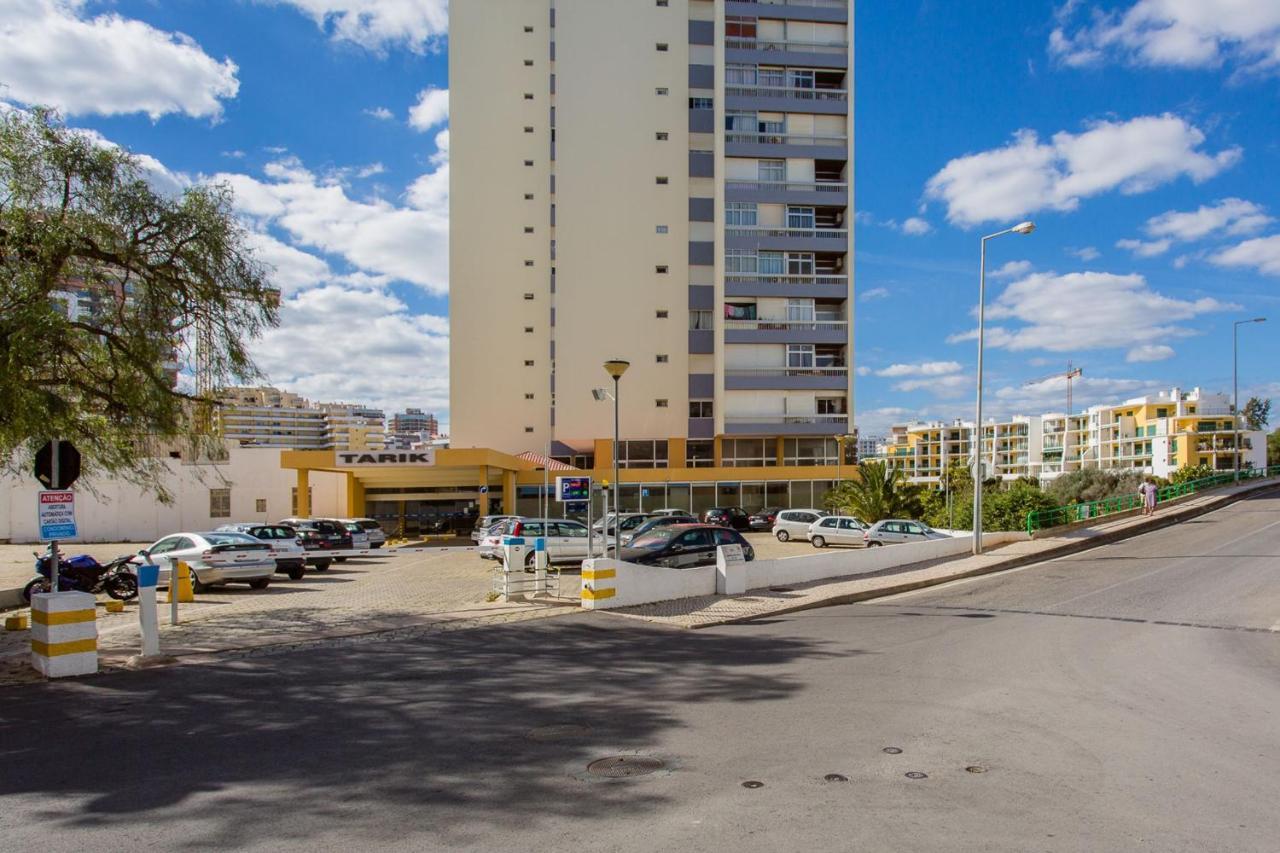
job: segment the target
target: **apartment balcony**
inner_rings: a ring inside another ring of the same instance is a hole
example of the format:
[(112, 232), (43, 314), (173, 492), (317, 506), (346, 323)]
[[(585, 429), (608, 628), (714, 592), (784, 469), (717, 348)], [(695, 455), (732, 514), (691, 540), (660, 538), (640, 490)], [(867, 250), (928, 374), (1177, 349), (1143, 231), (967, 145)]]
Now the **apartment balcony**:
[(724, 320), (724, 340), (726, 344), (802, 343), (843, 345), (848, 343), (848, 322), (841, 320), (826, 320), (804, 321), (765, 319), (749, 320)]
[(733, 83), (725, 86), (726, 110), (788, 112), (802, 112), (820, 114), (847, 115), (849, 110), (849, 94), (847, 89), (839, 88), (799, 87)]
[(749, 435), (828, 436), (847, 433), (849, 423), (849, 414), (838, 415), (794, 415), (725, 416), (725, 435)]
[(785, 2), (758, 2), (758, 0), (728, 0), (725, 4), (725, 13), (730, 16), (763, 17), (778, 19), (800, 20), (841, 23), (849, 20), (849, 0), (785, 0)]
[(787, 275), (756, 273), (725, 273), (725, 296), (773, 297), (843, 299), (848, 298), (848, 276), (844, 274), (829, 274)]
[(733, 390), (824, 390), (843, 391), (848, 389), (848, 369), (844, 367), (771, 367), (767, 368), (727, 368), (724, 373), (726, 391)]
[(848, 205), (849, 186), (846, 182), (828, 181), (771, 181), (728, 179), (725, 183), (725, 199), (729, 202), (753, 202), (791, 204), (806, 204), (843, 207)]
[(725, 57), (727, 63), (802, 66), (813, 68), (827, 68), (844, 69), (848, 67), (848, 44), (841, 42), (818, 42), (801, 40), (737, 37), (725, 37)]
[(733, 130), (725, 132), (725, 154), (730, 157), (828, 159), (849, 161), (848, 136), (834, 136), (781, 133), (759, 133)]
[(758, 249), (787, 251), (848, 252), (849, 229), (824, 227), (792, 228), (780, 226), (730, 226), (725, 229), (726, 247), (732, 249)]

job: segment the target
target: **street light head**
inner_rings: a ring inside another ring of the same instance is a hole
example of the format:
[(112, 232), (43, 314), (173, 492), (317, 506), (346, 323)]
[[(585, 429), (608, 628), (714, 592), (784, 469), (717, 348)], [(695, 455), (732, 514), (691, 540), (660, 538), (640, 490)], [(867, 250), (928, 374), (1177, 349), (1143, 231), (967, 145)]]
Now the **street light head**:
[(1025, 235), (1031, 234), (1035, 231), (1036, 227), (1035, 223), (1031, 221), (1026, 221), (1012, 227), (1011, 231), (1018, 234)]
[(603, 401), (607, 399), (608, 395), (607, 391), (598, 388), (596, 389), (592, 389), (592, 396), (597, 401)]
[(629, 362), (625, 360), (615, 359), (604, 362), (604, 367), (607, 373), (615, 380), (619, 380), (629, 367)]
[(1251, 322), (1257, 323), (1261, 323), (1266, 322), (1266, 318), (1264, 317), (1260, 317), (1258, 318), (1254, 318)]

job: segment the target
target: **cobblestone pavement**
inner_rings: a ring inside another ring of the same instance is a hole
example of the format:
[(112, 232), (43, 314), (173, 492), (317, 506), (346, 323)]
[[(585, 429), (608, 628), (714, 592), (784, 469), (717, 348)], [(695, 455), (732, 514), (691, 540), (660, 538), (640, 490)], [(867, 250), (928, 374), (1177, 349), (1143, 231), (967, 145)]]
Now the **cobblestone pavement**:
[[(23, 587), (34, 575), (34, 561), (33, 552), (43, 553), (46, 547), (42, 542), (28, 544), (10, 544), (0, 545), (0, 590)], [(64, 554), (89, 554), (100, 562), (105, 562), (127, 553), (133, 553), (151, 543), (111, 543), (77, 544), (61, 545)]]
[[(180, 604), (180, 625), (169, 626), (169, 605), (160, 603), (162, 652), (187, 660), (230, 651), (271, 646), (293, 647), (315, 641), (413, 629), (447, 630), (453, 627), (538, 618), (577, 612), (578, 574), (565, 574), (562, 586), (564, 598), (540, 598), (530, 602), (486, 602), (493, 585), (495, 563), (479, 559), (474, 553), (442, 553), (347, 561), (321, 573), (311, 571), (299, 582), (277, 574), (268, 590), (254, 591), (244, 586), (231, 586), (197, 596), (196, 603)], [(130, 603), (120, 615), (99, 611), (100, 655), (104, 667), (120, 666), (138, 650), (136, 603)], [(27, 660), (29, 652), (29, 631), (0, 632), (0, 684), (35, 679)]]

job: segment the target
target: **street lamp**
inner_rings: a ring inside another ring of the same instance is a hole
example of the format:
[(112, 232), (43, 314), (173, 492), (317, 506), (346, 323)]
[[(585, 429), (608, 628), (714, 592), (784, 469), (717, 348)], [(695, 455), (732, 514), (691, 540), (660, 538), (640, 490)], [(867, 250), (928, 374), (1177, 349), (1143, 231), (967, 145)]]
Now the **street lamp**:
[(983, 370), (985, 319), (985, 267), (986, 245), (989, 240), (1012, 233), (1023, 235), (1030, 235), (1037, 228), (1032, 221), (1025, 221), (1008, 229), (983, 237), (981, 244), (978, 343), (975, 439), (976, 443), (974, 452), (975, 464), (973, 473), (974, 487), (973, 514), (973, 541), (972, 554), (977, 555), (982, 553), (982, 515), (982, 428)]
[(629, 367), (629, 361), (618, 359), (610, 359), (603, 364), (604, 368), (614, 381), (614, 436), (612, 456), (613, 460), (613, 470), (615, 529), (614, 535), (615, 553), (614, 558), (620, 560), (620, 492), (618, 479), (619, 419), (619, 380)]
[(1234, 464), (1234, 482), (1239, 483), (1241, 454), (1239, 421), (1241, 415), (1238, 402), (1238, 329), (1241, 325), (1267, 322), (1265, 317), (1252, 318), (1254, 319), (1235, 321), (1233, 325), (1233, 410), (1234, 444), (1233, 450)]

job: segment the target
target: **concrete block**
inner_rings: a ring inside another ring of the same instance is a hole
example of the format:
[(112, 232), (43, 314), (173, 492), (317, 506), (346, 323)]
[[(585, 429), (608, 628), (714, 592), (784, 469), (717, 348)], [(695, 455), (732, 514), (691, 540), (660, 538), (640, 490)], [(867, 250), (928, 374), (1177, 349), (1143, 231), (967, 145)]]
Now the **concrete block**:
[(25, 615), (6, 616), (4, 626), (6, 631), (15, 631), (26, 630), (29, 626), (29, 618)]
[(95, 674), (98, 670), (96, 608), (95, 596), (81, 592), (37, 593), (31, 601), (31, 650), (33, 667), (44, 676), (52, 678)]

